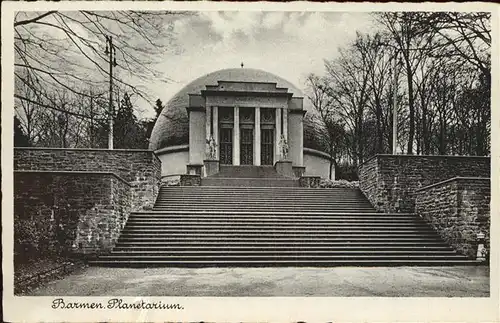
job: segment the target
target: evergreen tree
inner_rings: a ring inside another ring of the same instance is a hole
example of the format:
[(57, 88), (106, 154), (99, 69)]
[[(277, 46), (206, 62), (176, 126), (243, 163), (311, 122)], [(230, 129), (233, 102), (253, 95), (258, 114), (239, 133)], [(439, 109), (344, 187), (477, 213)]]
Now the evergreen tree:
[(143, 126), (137, 119), (133, 112), (133, 106), (128, 93), (125, 93), (120, 103), (120, 106), (114, 121), (114, 147), (118, 149), (146, 149), (148, 142), (146, 134), (146, 130)]
[(159, 97), (156, 101), (155, 110), (156, 114), (155, 121), (159, 116), (164, 107), (163, 103)]
[(24, 132), (21, 126), (21, 122), (16, 115), (15, 117), (14, 115), (14, 146), (17, 147), (27, 147), (31, 146), (31, 144), (28, 137)]
[(157, 99), (154, 107), (156, 114), (156, 116), (152, 119), (143, 120), (142, 122), (142, 126), (146, 129), (146, 136), (148, 140), (150, 137), (155, 124), (161, 112), (164, 107), (162, 101), (159, 99)]

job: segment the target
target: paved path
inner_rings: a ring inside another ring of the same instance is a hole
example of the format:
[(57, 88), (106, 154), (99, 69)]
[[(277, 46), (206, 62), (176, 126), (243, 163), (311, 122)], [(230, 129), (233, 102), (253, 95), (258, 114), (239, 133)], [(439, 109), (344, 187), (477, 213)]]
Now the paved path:
[(60, 280), (52, 282), (28, 294), (35, 296), (163, 296), (375, 296), (394, 297), (398, 296), (417, 297), (435, 296), (444, 297), (489, 297), (489, 266), (471, 266), (469, 267), (405, 267), (371, 268), (338, 267), (334, 268), (211, 268), (197, 269), (163, 268), (134, 269), (89, 267)]

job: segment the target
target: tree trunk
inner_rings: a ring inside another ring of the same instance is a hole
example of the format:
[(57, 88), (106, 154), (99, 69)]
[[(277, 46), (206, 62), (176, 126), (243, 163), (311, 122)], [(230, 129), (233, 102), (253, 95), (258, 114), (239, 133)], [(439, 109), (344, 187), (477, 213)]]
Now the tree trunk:
[(409, 104), (409, 131), (407, 151), (409, 155), (413, 154), (413, 144), (415, 132), (415, 112), (413, 92), (412, 69), (409, 60), (406, 60), (407, 83), (408, 88)]
[(377, 136), (376, 153), (380, 154), (383, 153), (383, 146), (382, 123), (381, 119), (382, 115), (382, 111), (380, 101), (380, 100), (377, 95), (375, 99), (376, 107), (376, 114)]

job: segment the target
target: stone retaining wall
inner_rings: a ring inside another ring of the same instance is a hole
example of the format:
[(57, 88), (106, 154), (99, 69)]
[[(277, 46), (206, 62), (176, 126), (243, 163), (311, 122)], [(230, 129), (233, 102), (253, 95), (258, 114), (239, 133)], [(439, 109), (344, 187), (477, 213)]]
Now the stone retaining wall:
[(144, 150), (132, 150), (82, 149), (40, 148), (14, 148), (14, 170), (47, 171), (74, 171), (97, 172), (106, 172), (113, 173), (122, 178), (130, 184), (132, 188), (131, 203), (132, 210), (148, 209), (154, 205), (158, 192), (161, 179), (161, 164), (159, 159), (152, 151)]
[(20, 262), (33, 261), (36, 257), (52, 256), (69, 256), (73, 254), (94, 254), (109, 251), (115, 244), (126, 222), (131, 210), (131, 186), (123, 179), (112, 173), (92, 172), (14, 171), (14, 237), (15, 259)]
[(415, 212), (415, 193), (417, 189), (458, 176), (465, 177), (490, 177), (490, 157), (464, 156), (428, 156), (406, 155), (375, 155), (360, 166), (358, 170), (359, 176), (360, 188), (377, 210), (384, 212)]
[(486, 249), (489, 250), (490, 236), (490, 178), (465, 177), (457, 177), (416, 190), (416, 212), (423, 218), (439, 233), (442, 238), (456, 250), (461, 253), (472, 258), (476, 258), (477, 244), (477, 234), (481, 233), (485, 234)]

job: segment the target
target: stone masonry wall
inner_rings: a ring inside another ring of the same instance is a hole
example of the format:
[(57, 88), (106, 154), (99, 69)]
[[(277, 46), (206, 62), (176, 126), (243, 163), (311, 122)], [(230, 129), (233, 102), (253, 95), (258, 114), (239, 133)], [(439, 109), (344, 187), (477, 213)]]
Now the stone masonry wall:
[(158, 192), (161, 179), (161, 163), (157, 156), (152, 151), (144, 150), (118, 150), (96, 149), (71, 149), (49, 148), (14, 148), (14, 170), (20, 170), (43, 171), (76, 171), (99, 172), (108, 172), (113, 173), (124, 179), (132, 186), (131, 204), (132, 210), (148, 209), (154, 205)]
[(490, 239), (490, 178), (460, 177), (451, 179), (419, 189), (416, 193), (416, 212), (423, 218), (439, 233), (441, 237), (457, 251), (471, 258), (475, 258), (477, 249), (477, 234), (481, 232), (485, 235), (485, 246), (489, 251)]
[(360, 188), (377, 210), (385, 212), (415, 212), (415, 193), (417, 189), (458, 176), (465, 177), (490, 177), (490, 157), (462, 156), (428, 156), (406, 155), (376, 155), (361, 165), (358, 170), (359, 174)]
[(384, 203), (383, 194), (385, 189), (378, 179), (379, 175), (378, 158), (376, 157), (368, 160), (363, 164), (360, 167), (358, 171), (359, 182), (359, 186), (361, 190), (374, 207), (376, 209), (379, 211), (386, 211), (383, 209)]
[(111, 173), (58, 172), (46, 171), (39, 172), (31, 171), (15, 171), (14, 176), (14, 251), (16, 262), (29, 262), (45, 256), (68, 256), (74, 253), (89, 254), (109, 251), (114, 245), (126, 221), (131, 209), (130, 198), (130, 185), (122, 179)]

